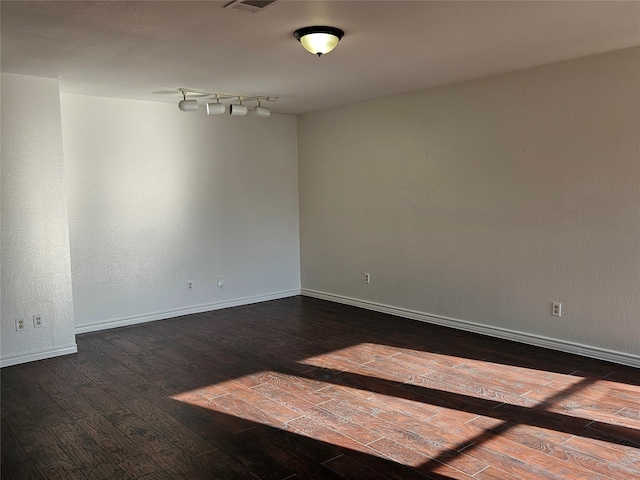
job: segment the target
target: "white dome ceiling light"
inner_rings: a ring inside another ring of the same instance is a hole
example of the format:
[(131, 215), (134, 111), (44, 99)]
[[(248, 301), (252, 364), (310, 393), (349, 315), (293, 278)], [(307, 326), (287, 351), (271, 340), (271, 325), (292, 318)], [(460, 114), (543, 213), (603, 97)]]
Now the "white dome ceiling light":
[(323, 26), (311, 26), (298, 29), (293, 34), (306, 50), (319, 57), (332, 51), (337, 45), (340, 40), (344, 35), (344, 31), (335, 27)]

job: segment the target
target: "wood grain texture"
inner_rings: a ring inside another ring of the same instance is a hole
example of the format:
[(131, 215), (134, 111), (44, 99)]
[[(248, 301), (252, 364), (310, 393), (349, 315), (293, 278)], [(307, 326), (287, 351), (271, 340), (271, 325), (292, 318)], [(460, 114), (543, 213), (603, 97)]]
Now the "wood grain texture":
[(632, 368), (421, 323), (310, 298), (294, 297), (78, 336), (78, 354), (4, 368), (1, 372), (1, 476), (8, 479), (94, 479), (98, 480), (243, 479), (479, 479), (640, 479), (640, 371)]

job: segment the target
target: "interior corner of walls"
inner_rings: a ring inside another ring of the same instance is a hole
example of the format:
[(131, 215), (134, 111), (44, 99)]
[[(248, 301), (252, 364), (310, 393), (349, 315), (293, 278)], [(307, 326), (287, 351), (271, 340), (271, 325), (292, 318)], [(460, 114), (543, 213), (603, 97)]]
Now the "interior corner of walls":
[[(2, 74), (2, 190), (1, 194), (2, 210), (1, 226), (2, 232), (2, 275), (0, 282), (3, 316), (9, 316), (10, 323), (0, 325), (3, 333), (2, 344), (3, 364), (36, 360), (68, 352), (75, 349), (68, 221), (64, 180), (64, 155), (62, 136), (59, 81), (55, 79), (8, 74)], [(29, 324), (36, 313), (54, 321), (46, 323), (42, 329), (16, 334), (14, 327), (14, 318), (24, 318)]]

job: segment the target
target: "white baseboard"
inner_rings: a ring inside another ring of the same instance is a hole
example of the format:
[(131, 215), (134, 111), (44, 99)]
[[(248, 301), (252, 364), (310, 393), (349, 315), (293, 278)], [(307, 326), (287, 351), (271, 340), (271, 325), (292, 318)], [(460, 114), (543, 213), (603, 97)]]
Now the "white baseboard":
[(300, 295), (300, 289), (284, 291), (268, 294), (198, 305), (187, 308), (154, 312), (147, 314), (106, 320), (90, 324), (87, 324), (75, 327), (75, 333), (79, 334), (121, 327), (139, 324), (158, 320), (162, 320), (180, 316), (222, 309), (232, 307), (245, 305), (283, 298)]
[(453, 328), (466, 331), (551, 349), (555, 350), (640, 368), (640, 356), (575, 343), (517, 331), (472, 322), (443, 316), (396, 307), (308, 289), (301, 289), (301, 295), (349, 305), (401, 317)]
[(65, 355), (77, 353), (77, 344), (74, 343), (66, 346), (29, 352), (13, 356), (8, 356), (0, 358), (0, 368), (2, 368), (29, 362)]

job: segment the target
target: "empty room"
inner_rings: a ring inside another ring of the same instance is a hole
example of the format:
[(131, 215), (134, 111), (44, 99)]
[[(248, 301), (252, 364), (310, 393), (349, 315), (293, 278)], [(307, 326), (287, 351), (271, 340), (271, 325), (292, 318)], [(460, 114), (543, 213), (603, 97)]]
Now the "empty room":
[(1, 64), (0, 269), (1, 477), (8, 479), (374, 479), (640, 479), (640, 2), (636, 1), (4, 1), (0, 1)]

